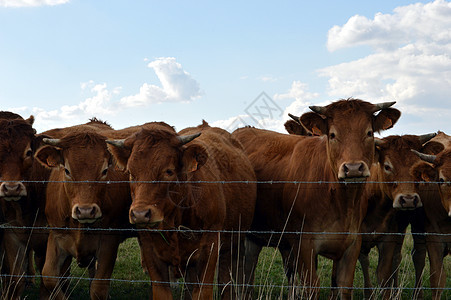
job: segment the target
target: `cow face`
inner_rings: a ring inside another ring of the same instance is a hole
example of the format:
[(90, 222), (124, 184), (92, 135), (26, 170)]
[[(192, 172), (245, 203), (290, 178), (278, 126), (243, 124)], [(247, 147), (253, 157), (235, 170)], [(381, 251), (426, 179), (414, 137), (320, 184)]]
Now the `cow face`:
[(37, 140), (35, 136), (35, 131), (32, 127), (34, 120), (33, 116), (26, 120), (16, 114), (7, 112), (0, 112), (0, 198), (9, 201), (16, 201), (27, 195), (27, 190), (22, 181), (28, 179), (29, 173), (33, 160), (33, 154)]
[[(325, 107), (320, 107), (314, 106), (310, 107), (314, 112), (306, 113), (301, 116), (300, 120), (304, 127), (315, 135), (327, 135), (327, 153), (330, 165), (337, 179), (347, 181), (360, 181), (364, 180), (370, 176), (370, 171), (369, 167), (373, 163), (375, 151), (374, 137), (374, 133), (391, 128), (396, 122), (401, 114), (397, 109), (388, 108), (396, 102), (375, 105), (361, 100), (351, 99), (337, 101)], [(379, 111), (378, 115), (373, 115)]]
[(186, 185), (175, 183), (180, 180), (185, 180), (194, 172), (200, 169), (207, 159), (206, 150), (198, 144), (186, 144), (200, 134), (184, 137), (177, 136), (174, 131), (166, 130), (143, 130), (125, 140), (115, 141), (108, 141), (110, 150), (115, 158), (118, 166), (124, 169), (130, 174), (132, 202), (129, 213), (129, 220), (131, 224), (136, 224), (147, 227), (156, 227), (174, 213), (174, 208), (178, 205), (182, 206), (186, 192)]
[(424, 161), (412, 167), (412, 173), (416, 180), (430, 182), (438, 182), (439, 190), (442, 204), (449, 217), (451, 217), (451, 150), (448, 149), (436, 155), (429, 155), (413, 151)]
[(385, 195), (393, 201), (393, 208), (397, 209), (406, 210), (414, 209), (423, 206), (421, 199), (417, 191), (419, 186), (415, 184), (415, 180), (410, 171), (411, 167), (420, 161), (419, 157), (410, 150), (415, 149), (420, 152), (424, 149), (422, 145), (436, 135), (434, 133), (420, 136), (409, 135), (399, 136), (390, 136), (376, 142), (377, 146), (376, 148), (378, 160), (379, 177), (378, 180), (381, 181), (381, 188)]
[(40, 148), (36, 154), (36, 157), (40, 163), (56, 172), (58, 179), (63, 181), (65, 195), (71, 208), (71, 217), (81, 223), (94, 223), (102, 217), (102, 208), (106, 195), (106, 184), (101, 182), (109, 181), (109, 176), (112, 159), (110, 154), (106, 147), (105, 142), (106, 138), (93, 132), (88, 133), (81, 133), (69, 134), (61, 139), (47, 139), (43, 141), (50, 145)]

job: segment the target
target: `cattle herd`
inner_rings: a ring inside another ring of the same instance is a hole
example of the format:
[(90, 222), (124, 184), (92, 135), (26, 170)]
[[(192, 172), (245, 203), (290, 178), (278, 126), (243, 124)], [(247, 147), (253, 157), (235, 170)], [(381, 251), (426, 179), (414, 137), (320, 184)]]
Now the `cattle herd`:
[(432, 298), (441, 299), (446, 286), (445, 256), (451, 253), (451, 138), (442, 132), (420, 135), (389, 136), (380, 139), (373, 136), (395, 125), (401, 114), (390, 102), (375, 104), (356, 99), (343, 99), (323, 107), (311, 106), (311, 111), (286, 123), (287, 134), (249, 127), (241, 128), (231, 133), (206, 123), (179, 131), (164, 122), (153, 122), (118, 130), (95, 118), (85, 124), (49, 130), (38, 134), (33, 128), (34, 118), (25, 119), (12, 112), (0, 111), (0, 216), (2, 299), (21, 299), (28, 279), (37, 272), (41, 275), (40, 299), (68, 299), (71, 260), (88, 269), (91, 280), (89, 291), (90, 299), (108, 299), (110, 282), (120, 243), (130, 237), (137, 237), (141, 251), (141, 263), (152, 283), (151, 299), (172, 299), (170, 282), (182, 277), (185, 283), (185, 299), (213, 299), (218, 292), (222, 299), (252, 299), (254, 274), (261, 249), (266, 246), (279, 248), (290, 285), (302, 287), (299, 297), (315, 299), (319, 298), (318, 254), (333, 261), (331, 298), (351, 299), (355, 268), (358, 260), (362, 266), (365, 298), (373, 298), (368, 255), (373, 246), (378, 248), (377, 281), (384, 299), (389, 299), (398, 284), (398, 271), (405, 231), (410, 224), (414, 242), (413, 260), (416, 278), (415, 298), (422, 299), (422, 276), (427, 254), (430, 262), (430, 283)]

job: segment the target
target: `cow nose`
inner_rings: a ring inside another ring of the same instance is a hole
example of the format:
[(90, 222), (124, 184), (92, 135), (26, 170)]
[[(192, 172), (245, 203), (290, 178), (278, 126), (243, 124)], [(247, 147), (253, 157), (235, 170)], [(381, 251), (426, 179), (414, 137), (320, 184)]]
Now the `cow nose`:
[(26, 188), (23, 183), (19, 182), (3, 182), (0, 187), (0, 197), (3, 197), (8, 198), (10, 197), (14, 198), (26, 196), (27, 194)]
[(130, 222), (131, 224), (148, 223), (150, 222), (151, 213), (150, 209), (145, 210), (141, 210), (131, 209), (130, 212)]
[(396, 197), (393, 207), (397, 209), (414, 209), (418, 207), (421, 207), (422, 205), (421, 199), (419, 195), (415, 193), (416, 194), (402, 194)]
[(82, 206), (77, 204), (78, 205), (74, 205), (72, 217), (77, 220), (79, 221), (90, 220), (95, 221), (95, 219), (97, 219), (101, 217), (101, 212), (100, 208), (97, 204), (85, 205)]
[(355, 163), (343, 163), (339, 171), (339, 179), (347, 179), (356, 178), (369, 177), (370, 173), (366, 163), (362, 162), (359, 162)]

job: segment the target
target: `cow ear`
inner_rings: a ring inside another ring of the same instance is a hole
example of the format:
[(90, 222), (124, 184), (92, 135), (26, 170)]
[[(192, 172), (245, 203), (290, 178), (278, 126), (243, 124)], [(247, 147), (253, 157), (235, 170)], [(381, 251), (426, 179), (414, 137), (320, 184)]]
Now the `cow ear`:
[(129, 156), (130, 158), (131, 152), (130, 147), (125, 146), (124, 141), (125, 140), (119, 140), (113, 141), (107, 140), (107, 147), (114, 159), (114, 163), (116, 167), (116, 168), (122, 171), (126, 170), (128, 162)]
[(327, 134), (327, 119), (316, 113), (312, 112), (307, 112), (309, 113), (304, 113), (299, 119), (303, 126), (309, 131), (313, 133), (313, 135), (322, 135)]
[(429, 141), (423, 146), (420, 152), (425, 154), (436, 155), (445, 149), (444, 145), (441, 143), (433, 141)]
[(302, 125), (301, 125), (293, 120), (289, 120), (285, 122), (284, 126), (286, 130), (289, 134), (301, 135), (302, 134), (301, 129), (303, 129)]
[(34, 121), (35, 120), (33, 115), (29, 115), (31, 116), (27, 119), (25, 120), (31, 125), (33, 125)]
[(411, 172), (415, 181), (420, 181), (433, 182), (438, 180), (438, 174), (436, 170), (433, 166), (428, 163), (424, 162), (421, 162), (413, 166)]
[(187, 146), (183, 153), (183, 162), (184, 170), (188, 173), (193, 172), (201, 168), (201, 166), (205, 164), (208, 158), (208, 154), (206, 150), (203, 146), (197, 144), (193, 144), (188, 146)]
[(64, 164), (64, 161), (61, 149), (53, 146), (47, 146), (49, 145), (42, 147), (36, 152), (35, 157), (39, 163), (48, 168), (53, 168), (57, 167), (62, 164)]
[(387, 108), (382, 110), (375, 116), (374, 127), (374, 131), (377, 132), (391, 128), (392, 128), (399, 118), (401, 114), (402, 113), (398, 110), (393, 108)]

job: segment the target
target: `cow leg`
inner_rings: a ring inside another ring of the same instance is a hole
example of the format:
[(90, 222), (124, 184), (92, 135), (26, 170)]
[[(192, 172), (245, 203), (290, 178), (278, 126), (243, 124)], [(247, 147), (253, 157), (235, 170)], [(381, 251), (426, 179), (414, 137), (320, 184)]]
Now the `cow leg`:
[(62, 270), (66, 271), (67, 261), (71, 261), (71, 256), (65, 251), (59, 247), (56, 239), (53, 232), (50, 232), (47, 245), (46, 259), (43, 267), (42, 274), (44, 285), (49, 293), (51, 299), (66, 299), (66, 298), (63, 292), (65, 283), (64, 284), (65, 280), (60, 280), (62, 275), (66, 276), (70, 274), (63, 274)]
[(215, 271), (218, 259), (219, 241), (218, 235), (215, 235), (212, 239), (210, 235), (199, 243), (204, 246), (200, 250), (197, 260), (194, 265), (188, 268), (187, 275), (190, 284), (194, 286), (192, 294), (192, 299), (198, 300), (205, 299), (213, 299), (213, 287)]
[(223, 233), (221, 236), (222, 243), (220, 251), (218, 273), (218, 280), (221, 299), (243, 299), (243, 292), (245, 288), (241, 286), (246, 283), (244, 280), (244, 263), (245, 241), (245, 236), (238, 233), (233, 235), (229, 233)]
[(253, 286), (255, 279), (255, 271), (258, 261), (259, 255), (262, 249), (262, 246), (250, 238), (246, 237), (245, 240), (245, 250), (244, 273), (245, 281), (248, 285), (245, 290), (245, 295), (244, 299), (252, 299), (253, 291)]
[(337, 266), (336, 275), (337, 285), (341, 299), (352, 299), (352, 289), (354, 277), (355, 269), (360, 252), (362, 239), (359, 235), (354, 242), (348, 247), (341, 258), (337, 262)]
[[(293, 253), (298, 253), (300, 254), (295, 256), (300, 258), (298, 259), (294, 259), (295, 263), (295, 269), (299, 276), (302, 285), (304, 286), (303, 291), (303, 298), (316, 300), (319, 296), (319, 290), (320, 282), (319, 278), (317, 274), (317, 254), (313, 252), (313, 248), (312, 245), (306, 245), (307, 241), (299, 251), (297, 246), (293, 247)], [(306, 240), (302, 240), (303, 243)]]
[(93, 299), (104, 300), (108, 299), (108, 295), (110, 283), (110, 279), (113, 271), (117, 255), (118, 248), (120, 243), (120, 241), (116, 236), (112, 235), (104, 235), (101, 240), (101, 244), (98, 250), (97, 255), (98, 258), (97, 263), (97, 267), (95, 267), (95, 262), (90, 268), (90, 273), (95, 269), (95, 274), (90, 287), (90, 298)]
[(25, 288), (26, 281), (23, 275), (26, 275), (28, 267), (28, 262), (29, 252), (23, 244), (19, 241), (14, 233), (6, 230), (3, 237), (4, 257), (4, 262), (9, 272), (8, 273), (12, 277), (7, 277), (3, 286), (2, 299), (19, 299)]
[(362, 270), (364, 281), (364, 299), (370, 299), (372, 294), (373, 284), (372, 286), (371, 278), (369, 272), (369, 266), (370, 266), (368, 253), (365, 252), (365, 253), (361, 251), (359, 255), (359, 261), (362, 268)]
[(430, 266), (430, 284), (432, 289), (432, 299), (440, 299), (444, 288), (446, 283), (446, 273), (443, 266), (443, 261), (445, 253), (445, 248), (444, 244), (440, 240), (434, 237), (427, 241), (427, 248), (429, 256)]
[(377, 244), (379, 254), (378, 263), (376, 271), (378, 285), (382, 288), (384, 288), (383, 295), (384, 293), (384, 299), (390, 299), (391, 290), (386, 288), (391, 287), (391, 284), (393, 273), (394, 258), (396, 249), (396, 243), (392, 237), (388, 236)]
[(151, 299), (166, 299), (170, 300), (173, 299), (170, 284), (169, 268), (168, 264), (160, 260), (157, 255), (154, 251), (155, 245), (150, 234), (140, 233), (138, 236), (138, 240), (140, 245), (141, 253), (141, 257), (144, 264), (149, 274), (150, 278), (152, 282), (152, 295)]

